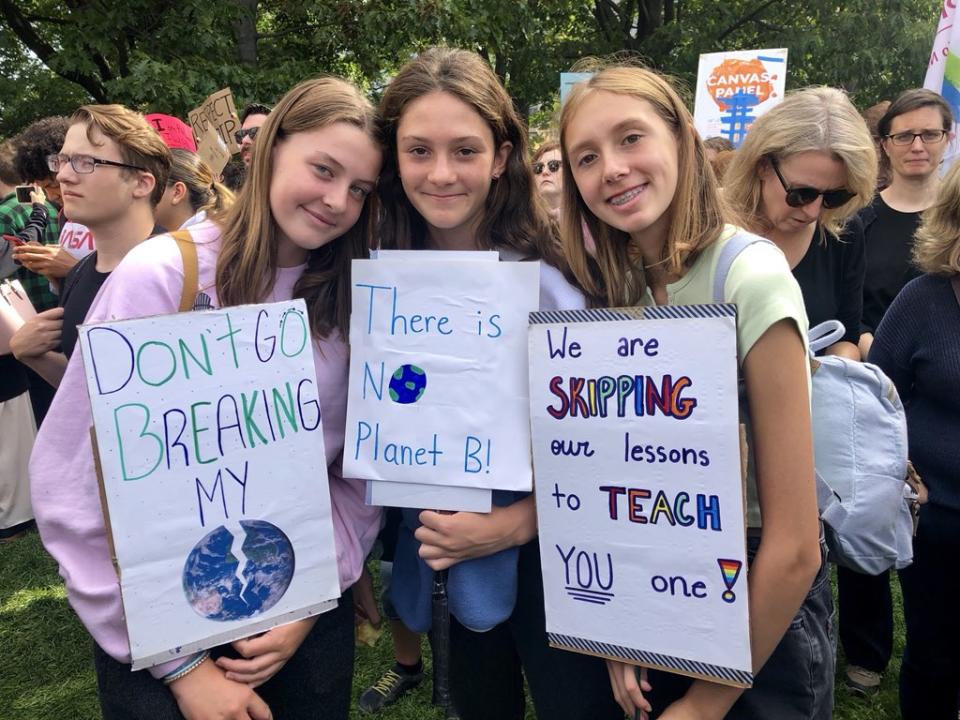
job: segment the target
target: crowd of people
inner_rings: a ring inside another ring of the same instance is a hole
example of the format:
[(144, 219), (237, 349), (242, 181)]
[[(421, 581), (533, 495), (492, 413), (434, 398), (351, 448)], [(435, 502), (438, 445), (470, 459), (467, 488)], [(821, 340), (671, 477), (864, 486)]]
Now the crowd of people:
[[(59, 564), (71, 604), (95, 642), (93, 659), (104, 718), (347, 718), (352, 696), (355, 612), (380, 619), (365, 563), (379, 545), (383, 615), (390, 623), (396, 663), (358, 697), (360, 710), (375, 714), (424, 680), (421, 634), (430, 631), (432, 578), (437, 570), (453, 572), (448, 719), (523, 719), (527, 689), (540, 719), (832, 718), (838, 635), (847, 663), (843, 681), (856, 693), (876, 691), (893, 651), (891, 577), (838, 570), (839, 618), (835, 617), (828, 555), (818, 514), (811, 424), (808, 328), (825, 320), (840, 320), (844, 336), (821, 352), (875, 365), (891, 378), (906, 407), (911, 461), (929, 489), (914, 541), (914, 563), (899, 574), (907, 632), (900, 681), (900, 706), (905, 720), (956, 718), (960, 691), (960, 623), (951, 605), (958, 580), (948, 569), (950, 551), (960, 540), (960, 167), (941, 178), (941, 163), (954, 125), (950, 105), (930, 90), (909, 89), (866, 120), (840, 90), (820, 87), (796, 91), (755, 121), (741, 146), (697, 136), (689, 110), (669, 80), (643, 67), (608, 63), (571, 89), (558, 118), (555, 138), (532, 151), (524, 122), (495, 73), (474, 52), (435, 47), (410, 60), (388, 84), (377, 108), (348, 81), (330, 77), (302, 81), (275, 104), (244, 108), (236, 138), (241, 158), (217, 178), (200, 158), (189, 126), (167, 115), (144, 115), (119, 105), (86, 105), (67, 116), (42, 119), (0, 146), (0, 272), (20, 280), (38, 314), (15, 333), (0, 360), (0, 542), (14, 542), (35, 523), (47, 550)], [(547, 641), (534, 496), (496, 491), (488, 514), (369, 507), (362, 482), (343, 476), (351, 263), (373, 249), (499, 251), (502, 261), (540, 261), (540, 309), (713, 303), (715, 273), (726, 245), (745, 242), (722, 287), (723, 301), (738, 305), (737, 352), (749, 441), (746, 500), (753, 688), (746, 690), (552, 648)], [(89, 429), (92, 423), (82, 358), (75, 350), (79, 324), (178, 312), (186, 271), (174, 231), (195, 245), (203, 308), (304, 298), (312, 334), (342, 595), (337, 610), (133, 673), (120, 593), (103, 516)], [(14, 189), (30, 185), (28, 203)]]

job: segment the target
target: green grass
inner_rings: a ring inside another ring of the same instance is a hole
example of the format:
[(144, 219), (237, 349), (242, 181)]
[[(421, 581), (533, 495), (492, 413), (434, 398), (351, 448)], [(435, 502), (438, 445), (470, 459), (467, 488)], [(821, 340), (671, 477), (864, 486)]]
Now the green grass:
[[(4, 667), (0, 674), (0, 716), (6, 720), (96, 720), (100, 717), (96, 697), (96, 683), (91, 663), (91, 641), (70, 608), (54, 562), (46, 555), (36, 533), (30, 533), (27, 537), (9, 545), (0, 546), (0, 647), (3, 651)], [(894, 659), (878, 694), (866, 701), (852, 695), (837, 683), (835, 720), (894, 720), (899, 717), (897, 701), (897, 677), (903, 641), (903, 627), (899, 585), (894, 581), (895, 625), (895, 646)], [(390, 633), (385, 631), (374, 648), (358, 647), (354, 678), (354, 698), (393, 663)], [(442, 720), (442, 715), (430, 706), (431, 688), (428, 680), (397, 704), (376, 717), (383, 720)], [(428, 675), (430, 670), (429, 651), (424, 642)], [(355, 720), (366, 717), (354, 710), (350, 717)]]

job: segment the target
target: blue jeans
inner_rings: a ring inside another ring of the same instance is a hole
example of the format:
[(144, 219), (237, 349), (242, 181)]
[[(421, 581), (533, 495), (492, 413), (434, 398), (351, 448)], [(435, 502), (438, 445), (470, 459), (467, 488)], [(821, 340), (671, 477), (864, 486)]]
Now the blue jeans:
[[(742, 694), (726, 716), (728, 720), (830, 720), (833, 715), (833, 698), (836, 657), (834, 604), (831, 590), (829, 565), (826, 560), (826, 545), (821, 541), (821, 567), (804, 601), (777, 647), (755, 678), (754, 686)], [(652, 670), (649, 676), (654, 691), (647, 695), (655, 709), (651, 717), (655, 718), (673, 702), (683, 696), (692, 681), (681, 676)], [(752, 562), (759, 546), (759, 537), (751, 537), (747, 540), (748, 562)]]

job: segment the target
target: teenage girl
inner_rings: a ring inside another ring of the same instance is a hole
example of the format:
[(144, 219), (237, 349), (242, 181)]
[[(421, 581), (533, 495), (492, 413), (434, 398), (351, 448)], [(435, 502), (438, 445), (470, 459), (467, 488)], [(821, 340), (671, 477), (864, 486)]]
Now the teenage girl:
[[(496, 74), (473, 52), (434, 47), (405, 65), (387, 88), (381, 103), (384, 167), (379, 188), (384, 210), (380, 234), (381, 247), (444, 250), (500, 250), (502, 260), (541, 260), (541, 308), (583, 307), (583, 297), (565, 281), (546, 214), (538, 199), (528, 161), (526, 130)], [(607, 681), (601, 661), (547, 647), (534, 499), (531, 495), (494, 492), (494, 508), (490, 514), (405, 511), (394, 562), (392, 600), (404, 623), (412, 630), (423, 631), (430, 626), (430, 599), (433, 571), (450, 568), (448, 587), (451, 615), (451, 689), (456, 710), (464, 720), (483, 719), (510, 720), (524, 717), (523, 673), (527, 678), (539, 718), (620, 718), (621, 712), (603, 691)]]
[(178, 148), (171, 150), (171, 171), (163, 194), (155, 210), (156, 223), (162, 228), (169, 230), (185, 229), (206, 219), (208, 213), (215, 214), (220, 213), (230, 207), (234, 201), (234, 193), (216, 181), (210, 168), (196, 153)]
[[(752, 431), (748, 481), (748, 540), (751, 640), (756, 686), (747, 691), (664, 673), (650, 673), (649, 682), (638, 680), (633, 666), (609, 660), (608, 667), (614, 695), (625, 712), (644, 711), (663, 718), (830, 718), (832, 707), (833, 664), (829, 625), (832, 608), (828, 570), (822, 561), (815, 490), (806, 352), (807, 323), (801, 293), (780, 250), (768, 243), (756, 243), (744, 250), (733, 263), (725, 284), (725, 301), (738, 304), (738, 359), (746, 387)], [(563, 236), (571, 268), (593, 304), (612, 307), (645, 304), (692, 304), (713, 302), (713, 275), (722, 246), (741, 230), (726, 223), (728, 217), (691, 116), (671, 84), (656, 74), (636, 67), (608, 67), (573, 89), (561, 113), (561, 140), (564, 158)], [(584, 248), (581, 215), (597, 245), (593, 255)]]
[[(379, 528), (379, 509), (365, 507), (361, 482), (342, 478), (337, 458), (343, 447), (348, 363), (345, 341), (349, 314), (350, 262), (367, 254), (371, 212), (369, 200), (381, 167), (381, 152), (374, 138), (374, 110), (356, 88), (340, 79), (324, 78), (303, 82), (285, 96), (262, 129), (258, 141), (264, 151), (257, 153), (239, 201), (223, 215), (188, 228), (198, 253), (199, 285), (217, 307), (304, 298), (308, 309), (321, 406), (342, 598), (335, 610), (203, 653), (132, 673), (119, 587), (111, 559), (89, 439), (91, 416), (80, 352), (73, 356), (33, 454), (31, 468), (35, 507), (47, 549), (59, 561), (71, 601), (94, 640), (101, 706), (105, 718), (193, 719), (348, 718), (353, 662), (353, 617), (350, 591)], [(176, 312), (183, 285), (183, 263), (174, 239), (165, 234), (146, 241), (126, 256), (105, 284), (87, 316), (88, 323)]]

